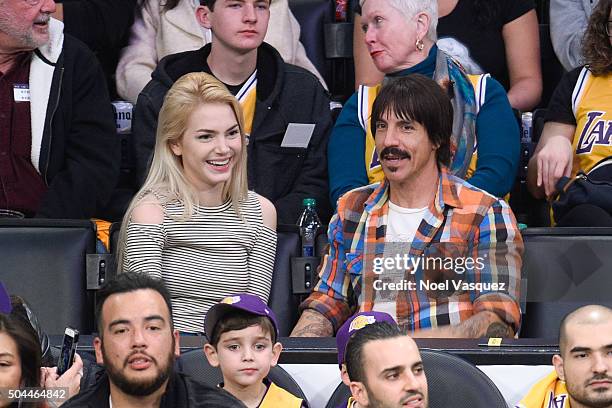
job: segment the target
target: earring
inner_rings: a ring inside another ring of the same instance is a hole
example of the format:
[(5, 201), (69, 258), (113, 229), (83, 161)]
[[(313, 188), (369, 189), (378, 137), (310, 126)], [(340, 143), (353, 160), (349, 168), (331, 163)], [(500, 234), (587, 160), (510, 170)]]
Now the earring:
[(424, 48), (424, 43), (421, 39), (417, 39), (415, 44), (416, 48), (418, 51), (422, 51)]

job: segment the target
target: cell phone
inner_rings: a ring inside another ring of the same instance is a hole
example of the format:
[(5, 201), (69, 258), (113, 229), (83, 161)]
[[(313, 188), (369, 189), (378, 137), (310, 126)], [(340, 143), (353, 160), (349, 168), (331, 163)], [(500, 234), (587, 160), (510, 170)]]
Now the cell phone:
[(79, 337), (79, 333), (78, 330), (68, 327), (65, 330), (63, 339), (63, 343), (60, 355), (57, 366), (57, 374), (61, 376), (65, 372), (71, 367), (74, 362), (74, 359)]

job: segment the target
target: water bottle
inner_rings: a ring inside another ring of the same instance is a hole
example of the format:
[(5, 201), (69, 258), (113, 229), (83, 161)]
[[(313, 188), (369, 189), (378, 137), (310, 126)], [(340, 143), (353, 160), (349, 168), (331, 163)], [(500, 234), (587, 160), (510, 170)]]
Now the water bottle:
[(311, 257), (315, 256), (315, 249), (314, 251), (316, 234), (318, 229), (321, 225), (321, 223), (316, 211), (316, 200), (312, 198), (305, 198), (303, 202), (304, 209), (298, 221), (297, 225), (299, 225), (302, 244), (302, 257)]

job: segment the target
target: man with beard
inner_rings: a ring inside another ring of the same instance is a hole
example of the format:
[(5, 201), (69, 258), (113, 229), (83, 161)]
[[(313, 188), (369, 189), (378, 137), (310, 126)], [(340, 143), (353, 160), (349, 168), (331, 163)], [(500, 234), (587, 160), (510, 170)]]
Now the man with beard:
[(402, 334), (397, 326), (386, 321), (381, 321), (367, 325), (352, 335), (347, 344), (345, 361), (350, 384), (352, 399), (349, 403), (350, 408), (397, 408), (401, 407), (428, 408), (428, 387), (422, 360), (416, 343), (408, 336)]
[(0, 209), (11, 209), (14, 215), (22, 214), (31, 217), (87, 219), (99, 214), (110, 198), (119, 175), (120, 153), (120, 141), (116, 134), (112, 109), (101, 68), (94, 55), (83, 43), (65, 34), (63, 24), (49, 16), (57, 9), (53, 0), (0, 0)]
[(371, 125), (385, 177), (382, 182), (355, 189), (341, 197), (336, 213), (329, 224), (328, 237), (330, 248), (322, 263), (318, 283), (311, 294), (301, 305), (302, 315), (293, 331), (292, 336), (331, 336), (357, 310), (386, 312), (397, 321), (401, 329), (415, 337), (452, 337), (475, 338), (485, 336), (512, 337), (519, 327), (520, 249), (522, 242), (514, 216), (506, 203), (450, 174), (447, 167), (451, 157), (450, 139), (453, 113), (449, 98), (438, 84), (425, 76), (417, 74), (391, 80), (382, 89), (373, 105)]
[(65, 407), (112, 408), (156, 408), (160, 407), (203, 408), (222, 408), (245, 407), (227, 392), (197, 382), (182, 373), (174, 373), (173, 368), (175, 359), (180, 353), (178, 331), (174, 330), (169, 292), (161, 281), (144, 274), (122, 273), (114, 280), (109, 282), (98, 292), (97, 311), (99, 337), (93, 339), (97, 363), (105, 365), (106, 372), (90, 390), (86, 390), (66, 403)]
[(612, 408), (612, 309), (598, 305), (590, 305), (579, 308), (567, 315), (561, 322), (559, 340), (560, 355), (554, 355), (552, 362), (556, 370), (537, 383), (528, 394), (516, 407), (521, 408)]

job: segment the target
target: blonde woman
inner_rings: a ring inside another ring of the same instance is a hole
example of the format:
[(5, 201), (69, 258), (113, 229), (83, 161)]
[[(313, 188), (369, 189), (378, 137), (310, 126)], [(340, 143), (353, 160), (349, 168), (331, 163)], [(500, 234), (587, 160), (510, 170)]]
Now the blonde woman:
[(271, 285), (276, 243), (276, 210), (267, 199), (247, 190), (245, 135), (243, 129), (243, 115), (240, 105), (223, 84), (210, 75), (199, 72), (185, 75), (177, 81), (166, 95), (159, 117), (154, 154), (149, 174), (141, 190), (128, 208), (122, 227), (120, 263), (123, 271), (143, 272), (163, 279), (169, 288), (172, 298), (175, 325), (179, 331), (186, 333), (198, 333), (202, 331), (202, 322), (208, 309), (229, 293), (246, 292), (268, 299)]

